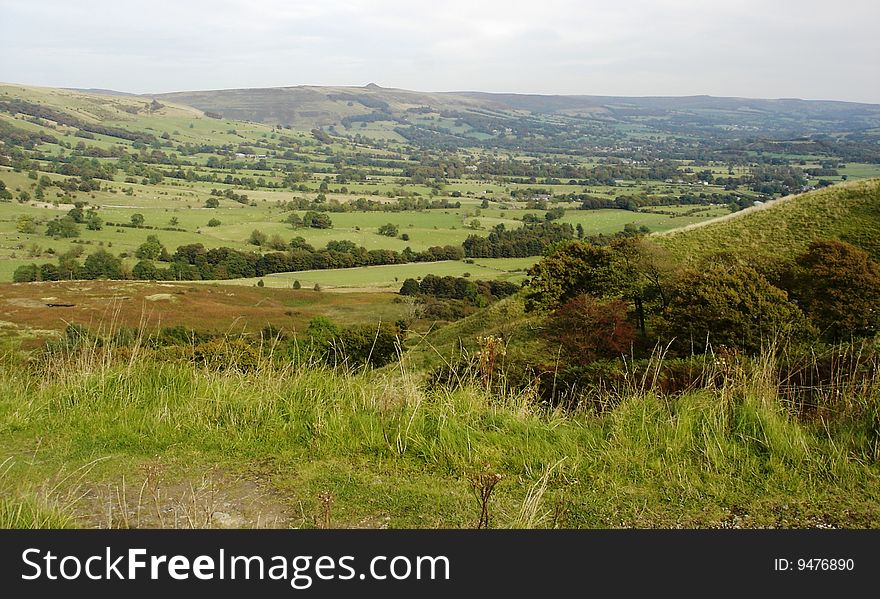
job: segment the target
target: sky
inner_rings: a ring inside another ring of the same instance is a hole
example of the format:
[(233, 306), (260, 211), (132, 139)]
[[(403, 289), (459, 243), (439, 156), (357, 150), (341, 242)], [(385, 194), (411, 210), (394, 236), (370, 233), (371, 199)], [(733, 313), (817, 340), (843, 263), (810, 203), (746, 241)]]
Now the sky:
[(880, 103), (880, 0), (730, 0), (724, 3), (710, 0), (503, 0), (366, 0), (147, 0), (0, 0), (0, 81), (54, 87), (100, 88), (139, 93), (298, 85), (377, 85), (425, 91), (479, 91), (555, 94), (620, 95), (696, 95), (843, 100)]

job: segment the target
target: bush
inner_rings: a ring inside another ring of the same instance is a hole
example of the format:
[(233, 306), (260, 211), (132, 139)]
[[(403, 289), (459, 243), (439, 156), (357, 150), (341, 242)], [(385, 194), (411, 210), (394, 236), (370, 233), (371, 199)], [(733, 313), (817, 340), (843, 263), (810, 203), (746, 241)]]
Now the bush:
[(735, 263), (716, 262), (700, 270), (685, 271), (672, 286), (670, 302), (665, 317), (665, 335), (674, 341), (674, 346), (683, 351), (704, 352), (710, 346), (725, 346), (753, 353), (759, 351), (764, 343), (781, 333), (796, 339), (804, 339), (813, 332), (802, 312), (789, 301), (786, 293), (771, 284), (753, 268)]
[(16, 268), (13, 274), (13, 282), (19, 283), (24, 282), (33, 282), (38, 280), (38, 268), (36, 264), (30, 264), (28, 265), (23, 265)]
[(850, 244), (839, 241), (818, 241), (811, 244), (806, 252), (797, 257), (792, 274), (792, 293), (811, 320), (829, 341), (835, 342), (854, 337), (872, 337), (880, 330), (880, 264), (872, 259), (868, 253)]
[(582, 294), (567, 302), (552, 313), (546, 320), (545, 334), (553, 341), (559, 341), (570, 364), (585, 365), (603, 358), (613, 358), (630, 352), (635, 338), (635, 329), (627, 320), (627, 305), (621, 300), (602, 301), (590, 295)]

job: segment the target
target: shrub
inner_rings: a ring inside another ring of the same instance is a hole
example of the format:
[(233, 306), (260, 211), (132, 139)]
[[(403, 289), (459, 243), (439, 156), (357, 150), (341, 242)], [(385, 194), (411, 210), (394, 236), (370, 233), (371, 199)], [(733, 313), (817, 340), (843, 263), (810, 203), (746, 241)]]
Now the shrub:
[(722, 345), (756, 353), (768, 339), (782, 333), (797, 339), (808, 336), (811, 330), (802, 312), (789, 301), (785, 292), (769, 283), (766, 278), (750, 267), (734, 263), (714, 263), (700, 270), (685, 271), (672, 286), (672, 295), (665, 318), (666, 337), (674, 339), (674, 345), (681, 350), (703, 352), (711, 345)]
[(797, 257), (792, 274), (792, 293), (808, 316), (828, 340), (833, 342), (853, 337), (869, 337), (875, 335), (880, 327), (880, 263), (873, 260), (867, 252), (852, 245), (841, 241), (818, 241), (811, 244), (806, 252)]
[(590, 295), (582, 294), (570, 300), (553, 312), (546, 320), (546, 333), (551, 339), (560, 342), (570, 364), (585, 365), (602, 358), (613, 358), (629, 352), (635, 337), (635, 329), (627, 320), (627, 305), (621, 300), (602, 301)]

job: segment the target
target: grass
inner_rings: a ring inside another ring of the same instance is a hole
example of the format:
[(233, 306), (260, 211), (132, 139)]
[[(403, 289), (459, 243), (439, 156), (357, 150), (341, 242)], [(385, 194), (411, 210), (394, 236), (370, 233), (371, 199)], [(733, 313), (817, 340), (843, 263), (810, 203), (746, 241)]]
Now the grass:
[[(304, 330), (314, 316), (324, 316), (342, 324), (374, 324), (378, 321), (392, 322), (405, 317), (406, 305), (395, 302), (396, 293), (318, 293), (309, 288), (299, 290), (262, 288), (254, 286), (228, 286), (215, 283), (203, 284), (154, 283), (127, 281), (77, 281), (27, 284), (0, 284), (0, 338), (26, 339), (29, 346), (64, 329), (71, 323), (93, 327), (110, 321), (116, 326), (154, 331), (161, 327), (182, 326), (191, 329), (219, 332), (256, 332), (269, 325), (291, 332)], [(46, 307), (51, 302), (57, 307)]]
[(747, 257), (790, 257), (806, 248), (810, 242), (819, 239), (838, 238), (862, 247), (873, 254), (875, 258), (880, 256), (880, 179), (839, 184), (832, 187), (778, 200), (762, 207), (750, 209), (687, 229), (654, 237), (657, 242), (685, 260), (696, 260), (714, 252), (728, 252)]
[(262, 279), (267, 287), (280, 288), (290, 288), (295, 280), (299, 280), (302, 286), (310, 288), (319, 283), (320, 287), (337, 288), (367, 288), (384, 289), (397, 292), (406, 278), (420, 278), (430, 274), (441, 276), (452, 276), (461, 277), (467, 274), (475, 280), (490, 280), (499, 279), (519, 282), (525, 278), (525, 270), (539, 260), (539, 257), (520, 259), (475, 259), (473, 264), (462, 261), (448, 261), (394, 265), (355, 267), (357, 268), (301, 271), (268, 275), (258, 278), (235, 279), (223, 282), (223, 284), (252, 286)]
[[(222, 525), (214, 517), (194, 518), (219, 500), (205, 490), (205, 471), (227, 481), (216, 490), (223, 495), (224, 514), (238, 517), (237, 526), (256, 526), (257, 521), (240, 515), (258, 504), (282, 526), (320, 526), (322, 497), (332, 497), (332, 527), (476, 527), (481, 507), (471, 494), (471, 480), (480, 474), (502, 475), (488, 505), (491, 527), (577, 527), (880, 526), (880, 492), (877, 459), (861, 436), (867, 407), (877, 401), (878, 382), (835, 401), (840, 414), (823, 424), (797, 418), (767, 381), (772, 362), (732, 376), (721, 387), (697, 389), (680, 396), (664, 396), (637, 384), (610, 400), (608, 412), (562, 411), (539, 405), (528, 393), (487, 393), (476, 383), (428, 390), (408, 370), (354, 374), (336, 372), (309, 362), (279, 363), (264, 356), (258, 369), (215, 371), (163, 359), (137, 349), (112, 360), (107, 352), (89, 348), (28, 366), (15, 354), (6, 355), (0, 374), (0, 454), (14, 462), (2, 480), (7, 500), (1, 513), (9, 526), (119, 526)], [(162, 522), (149, 515), (151, 501), (190, 505), (188, 516)], [(237, 495), (232, 481), (252, 480), (249, 493)], [(33, 508), (56, 505), (52, 513)]]

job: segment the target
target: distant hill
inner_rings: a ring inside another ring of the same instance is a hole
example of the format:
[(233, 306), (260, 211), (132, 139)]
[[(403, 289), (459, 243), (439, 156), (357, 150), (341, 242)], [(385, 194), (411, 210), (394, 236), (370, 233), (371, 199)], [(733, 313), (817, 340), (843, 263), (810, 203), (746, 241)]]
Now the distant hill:
[(331, 133), (375, 135), (378, 126), (382, 135), (426, 145), (466, 146), (479, 144), (506, 147), (614, 147), (623, 137), (690, 136), (726, 141), (759, 138), (786, 140), (810, 138), (834, 142), (851, 135), (854, 141), (874, 143), (880, 139), (880, 105), (844, 102), (789, 99), (772, 100), (702, 96), (661, 97), (572, 96), (470, 92), (428, 93), (368, 85), (363, 87), (296, 86), (292, 87), (179, 92), (149, 96), (195, 107), (231, 118), (304, 129), (319, 127), (332, 128)]

